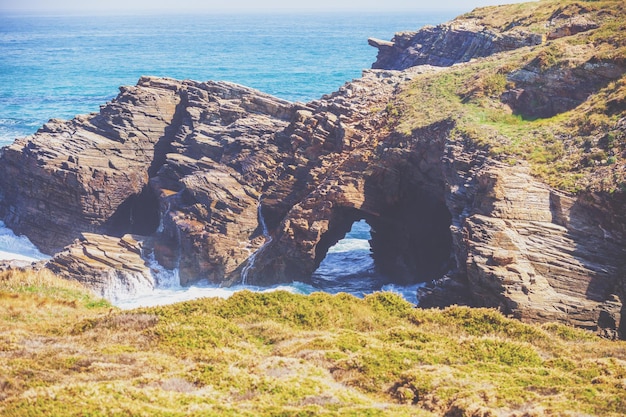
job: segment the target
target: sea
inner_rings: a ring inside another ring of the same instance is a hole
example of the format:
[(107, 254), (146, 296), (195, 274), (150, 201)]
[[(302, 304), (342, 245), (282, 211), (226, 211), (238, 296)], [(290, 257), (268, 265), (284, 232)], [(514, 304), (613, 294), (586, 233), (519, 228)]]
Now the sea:
[[(100, 106), (117, 96), (119, 86), (135, 84), (141, 76), (146, 75), (198, 80), (225, 80), (245, 85), (290, 101), (308, 102), (336, 90), (346, 82), (356, 78), (375, 61), (377, 50), (366, 43), (369, 36), (389, 41), (396, 32), (409, 31), (444, 22), (463, 12), (447, 10), (440, 12), (366, 13), (362, 12), (322, 13), (239, 13), (193, 14), (74, 15), (0, 14), (0, 148), (10, 144), (17, 138), (32, 134), (51, 118), (70, 119), (76, 115), (97, 112)], [(397, 292), (415, 304), (417, 285), (401, 286), (392, 284), (393, 278), (379, 274), (374, 266), (369, 245), (370, 227), (363, 221), (355, 223), (346, 237), (335, 245), (307, 284), (296, 282), (270, 288), (243, 286), (220, 288), (202, 284), (186, 287), (179, 286), (176, 271), (160, 271), (154, 291), (110, 300), (121, 309), (164, 304), (208, 296), (227, 297), (239, 290), (268, 291), (279, 289), (306, 294), (316, 291), (347, 292), (359, 296), (381, 290)], [(0, 260), (38, 261), (47, 258), (24, 236), (17, 236), (0, 221)]]

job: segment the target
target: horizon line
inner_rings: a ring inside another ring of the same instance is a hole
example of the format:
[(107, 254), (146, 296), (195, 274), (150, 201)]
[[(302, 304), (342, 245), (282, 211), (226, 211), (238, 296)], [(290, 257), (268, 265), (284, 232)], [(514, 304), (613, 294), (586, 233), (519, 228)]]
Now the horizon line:
[(240, 14), (244, 15), (257, 14), (261, 15), (274, 14), (323, 14), (346, 13), (364, 14), (371, 13), (381, 14), (439, 12), (444, 13), (449, 13), (453, 12), (460, 13), (468, 12), (473, 9), (468, 9), (456, 7), (420, 7), (418, 8), (399, 8), (395, 9), (383, 8), (362, 8), (358, 10), (351, 8), (339, 8), (335, 9), (317, 8), (249, 8), (244, 10), (240, 8), (194, 9), (184, 10), (173, 8), (147, 9), (130, 9), (120, 8), (107, 10), (99, 9), (10, 9), (0, 9), (0, 16), (32, 15), (49, 16), (85, 16), (108, 15), (112, 16), (119, 15), (149, 15), (168, 14), (177, 15), (200, 14), (204, 15), (219, 14)]

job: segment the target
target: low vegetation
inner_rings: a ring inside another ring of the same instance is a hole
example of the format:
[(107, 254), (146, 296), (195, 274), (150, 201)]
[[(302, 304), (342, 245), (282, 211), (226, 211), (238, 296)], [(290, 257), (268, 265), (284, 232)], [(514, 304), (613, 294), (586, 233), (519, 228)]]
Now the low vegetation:
[[(487, 28), (499, 31), (516, 30), (546, 35), (558, 25), (566, 25), (574, 18), (583, 15), (599, 27), (547, 40), (543, 44), (477, 60), (471, 63), (417, 76), (390, 107), (395, 110), (396, 130), (404, 136), (442, 120), (455, 120), (454, 136), (488, 150), (491, 156), (511, 164), (527, 161), (535, 175), (556, 188), (572, 192), (586, 190), (613, 193), (626, 193), (626, 50), (626, 11), (622, 0), (577, 1), (543, 0), (536, 2), (479, 9), (460, 18), (477, 20)], [(535, 106), (531, 100), (524, 109), (507, 104), (506, 93), (516, 94), (524, 89), (535, 91), (532, 100), (554, 100), (555, 104), (554, 114), (544, 115), (532, 114)], [(575, 105), (561, 109), (557, 107), (570, 99)]]
[(204, 299), (167, 306), (122, 311), (90, 296), (84, 289), (48, 274), (10, 272), (0, 275), (0, 416), (209, 415), (253, 416), (382, 415), (407, 416), (591, 415), (618, 416), (626, 414), (626, 342), (605, 341), (587, 332), (558, 324), (528, 325), (506, 318), (494, 310), (453, 307), (443, 310), (418, 310), (395, 294), (379, 293), (360, 299), (346, 294), (301, 296), (284, 292), (264, 293), (240, 292), (228, 299)]

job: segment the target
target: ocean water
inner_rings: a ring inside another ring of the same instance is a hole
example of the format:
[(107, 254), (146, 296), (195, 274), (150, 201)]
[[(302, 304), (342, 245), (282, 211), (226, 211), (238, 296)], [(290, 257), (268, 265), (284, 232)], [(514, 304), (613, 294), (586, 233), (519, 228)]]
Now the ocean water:
[[(394, 33), (447, 21), (459, 12), (421, 13), (261, 14), (75, 16), (0, 15), (0, 146), (9, 145), (15, 138), (32, 134), (50, 118), (70, 119), (75, 115), (99, 111), (100, 105), (116, 97), (120, 85), (134, 85), (143, 74), (197, 80), (224, 80), (243, 84), (287, 100), (306, 102), (336, 90), (346, 82), (360, 76), (362, 69), (369, 68), (375, 60), (377, 51), (366, 43), (368, 37), (391, 39)], [(369, 252), (368, 226), (361, 222), (337, 246), (333, 247), (313, 278), (313, 286), (296, 283), (284, 288), (303, 293), (321, 290), (332, 292), (346, 291), (358, 295), (383, 289), (401, 292), (412, 301), (414, 287), (395, 287), (388, 284), (389, 278), (376, 274)], [(203, 287), (180, 288), (173, 277), (168, 279), (162, 278), (159, 290), (136, 298), (115, 301), (127, 308), (142, 304), (162, 303), (208, 295), (225, 296), (242, 288), (222, 289)], [(38, 260), (45, 258), (25, 237), (15, 235), (0, 222), (0, 259)]]

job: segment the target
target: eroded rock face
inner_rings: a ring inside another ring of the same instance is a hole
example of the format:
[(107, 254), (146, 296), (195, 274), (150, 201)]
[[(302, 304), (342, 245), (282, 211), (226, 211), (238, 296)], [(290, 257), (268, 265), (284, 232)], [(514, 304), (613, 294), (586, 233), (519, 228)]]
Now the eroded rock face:
[[(266, 283), (268, 278), (287, 282), (293, 280), (308, 281), (330, 247), (343, 237), (355, 221), (365, 219), (372, 228), (371, 244), (376, 264), (380, 271), (394, 278), (396, 282), (411, 283), (430, 280), (441, 276), (449, 269), (451, 252), (450, 215), (444, 201), (444, 182), (439, 163), (430, 166), (429, 162), (438, 161), (442, 154), (445, 134), (452, 124), (440, 125), (438, 140), (423, 142), (419, 140), (391, 135), (379, 123), (384, 121), (369, 117), (366, 125), (362, 118), (364, 113), (339, 114), (347, 132), (361, 132), (359, 140), (346, 143), (342, 151), (316, 158), (320, 164), (313, 167), (307, 183), (309, 190), (302, 190), (300, 199), (284, 215), (273, 231), (272, 240), (255, 259), (255, 265), (250, 278), (253, 282)], [(286, 187), (270, 188), (263, 199), (267, 213), (273, 213), (275, 202), (284, 200), (281, 194)], [(380, 87), (391, 91), (404, 73), (387, 73)], [(342, 94), (327, 98), (334, 103)], [(375, 96), (385, 96), (383, 90)]]
[[(142, 194), (148, 182), (148, 170), (155, 160), (155, 148), (170, 140), (170, 131), (180, 99), (177, 93), (180, 83), (163, 82), (158, 86), (145, 85), (144, 79), (135, 87), (124, 87), (116, 100), (102, 107), (100, 113), (77, 117), (71, 121), (51, 120), (34, 135), (16, 141), (11, 145), (2, 149), (0, 168), (0, 213), (6, 224), (18, 233), (26, 235), (45, 253), (54, 254), (85, 232), (115, 234), (133, 231), (130, 222), (131, 212), (138, 209), (149, 196)], [(150, 213), (143, 213), (141, 217), (149, 222)], [(157, 213), (151, 213), (156, 219)]]
[(593, 59), (584, 62), (576, 63), (569, 67), (555, 67), (543, 71), (537, 63), (532, 62), (524, 68), (514, 71), (507, 76), (508, 81), (515, 87), (502, 93), (501, 101), (511, 107), (514, 112), (530, 119), (551, 117), (572, 109), (584, 102), (591, 94), (606, 86), (609, 82), (619, 79), (626, 70), (626, 66), (617, 62), (601, 61)]
[[(455, 121), (446, 119), (403, 136), (390, 129), (387, 105), (397, 92), (416, 73), (442, 70), (422, 63), (442, 66), (542, 41), (534, 35), (520, 33), (496, 34), (464, 22), (396, 36), (393, 42), (372, 41), (381, 51), (376, 65), (405, 70), (370, 70), (334, 93), (307, 104), (290, 103), (232, 83), (182, 81), (145, 77), (134, 87), (123, 87), (119, 96), (96, 113), (67, 122), (51, 121), (35, 134), (4, 149), (0, 161), (0, 214), (8, 225), (54, 256), (46, 267), (66, 277), (83, 281), (103, 296), (139, 292), (155, 285), (147, 258), (154, 258), (164, 269), (176, 269), (183, 285), (203, 280), (223, 286), (243, 282), (262, 285), (309, 280), (331, 246), (344, 236), (354, 222), (364, 218), (372, 228), (372, 254), (380, 271), (403, 283), (433, 282), (420, 296), (424, 306), (441, 306), (457, 303), (495, 307), (526, 321), (560, 320), (591, 329), (624, 330), (624, 266), (626, 243), (622, 204), (607, 205), (598, 195), (568, 196), (533, 180), (524, 164), (502, 165), (457, 135)], [(531, 92), (534, 77), (551, 75), (516, 73), (518, 87)]]
[[(115, 236), (135, 232), (147, 237), (143, 256), (153, 255), (166, 269), (178, 269), (182, 285), (202, 280), (222, 285), (246, 281), (251, 284), (270, 284), (297, 279), (307, 281), (324, 257), (329, 247), (342, 237), (355, 220), (364, 218), (376, 229), (372, 241), (380, 268), (404, 281), (427, 280), (446, 271), (450, 251), (449, 220), (440, 185), (432, 187), (429, 169), (408, 139), (388, 137), (385, 107), (399, 84), (410, 78), (410, 74), (393, 71), (370, 71), (338, 92), (306, 105), (288, 103), (244, 87), (226, 83), (201, 83), (143, 77), (135, 88), (123, 88), (119, 97), (103, 108), (101, 114), (53, 124), (6, 150), (2, 168), (27, 181), (30, 186), (3, 184), (7, 197), (2, 202), (12, 225), (50, 252), (68, 241), (82, 237), (50, 261), (50, 269), (75, 278), (97, 259), (105, 271), (115, 271), (120, 264), (109, 265), (103, 257), (82, 257), (87, 253), (114, 253), (114, 245), (87, 234), (95, 232)], [(424, 243), (418, 235), (432, 233), (433, 226), (445, 235), (438, 244)], [(424, 151), (431, 159), (441, 152), (441, 141)], [(45, 198), (53, 199), (55, 212), (32, 209), (48, 202)], [(109, 120), (125, 129), (105, 129), (102, 120)], [(85, 280), (102, 294), (102, 287), (95, 278)], [(21, 167), (35, 167), (35, 175), (16, 172)], [(49, 235), (54, 228), (63, 229), (64, 234)], [(149, 100), (155, 103), (154, 109), (144, 108)], [(88, 276), (104, 276), (99, 269)], [(68, 170), (74, 177), (58, 176)], [(146, 267), (137, 261), (137, 271)], [(432, 71), (426, 66), (418, 71)]]
[[(560, 193), (531, 178), (527, 168), (522, 165), (512, 167), (490, 162), (463, 169), (451, 159), (446, 174), (451, 191), (448, 195), (448, 204), (453, 215), (453, 225), (458, 277), (471, 294), (470, 304), (499, 308), (506, 313), (527, 321), (560, 321), (591, 329), (603, 328), (616, 330), (622, 321), (623, 307), (623, 261), (626, 257), (623, 234), (612, 223), (616, 217), (611, 211), (591, 204), (584, 196), (577, 198)], [(424, 303), (440, 304), (442, 295), (436, 292), (424, 294)], [(451, 153), (462, 152), (458, 147), (450, 147)]]
[(110, 300), (129, 297), (146, 292), (153, 289), (155, 285), (154, 277), (147, 262), (142, 256), (143, 246), (142, 237), (128, 235), (118, 238), (97, 234), (84, 233), (80, 238), (60, 252), (50, 261), (45, 264), (46, 268), (65, 278), (78, 281), (90, 288), (97, 294)]
[(187, 83), (182, 91), (182, 101), (180, 125), (161, 168), (150, 180), (151, 189), (158, 195), (161, 222), (155, 238), (154, 251), (157, 260), (168, 269), (179, 268), (182, 285), (204, 279), (217, 284), (231, 284), (241, 281), (240, 271), (250, 255), (264, 241), (259, 231), (258, 200), (263, 190), (276, 176), (285, 152), (278, 144), (277, 135), (286, 128), (295, 111), (294, 105), (251, 89), (227, 83)]
[(455, 21), (435, 26), (427, 26), (416, 32), (407, 32), (397, 33), (391, 41), (384, 41), (372, 38), (368, 40), (369, 44), (379, 50), (377, 59), (371, 68), (401, 70), (419, 65), (450, 66), (456, 63), (467, 62), (474, 58), (486, 57), (495, 53), (541, 44), (544, 40), (544, 35), (529, 33), (515, 28), (503, 33), (494, 31), (471, 20)]

